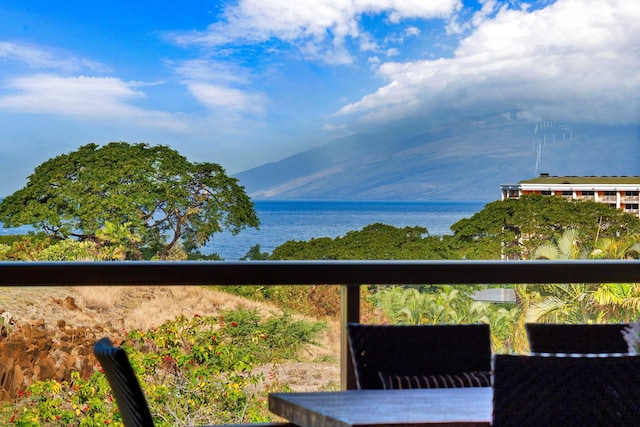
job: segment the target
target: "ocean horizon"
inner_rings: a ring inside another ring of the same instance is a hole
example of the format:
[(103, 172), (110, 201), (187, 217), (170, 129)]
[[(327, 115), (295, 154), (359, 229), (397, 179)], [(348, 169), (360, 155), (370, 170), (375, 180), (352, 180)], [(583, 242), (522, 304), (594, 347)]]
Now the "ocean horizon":
[[(381, 223), (400, 228), (418, 226), (425, 227), (430, 235), (442, 235), (451, 234), (450, 226), (461, 219), (469, 217), (483, 209), (488, 202), (478, 201), (364, 201), (342, 200), (253, 200), (260, 223), (260, 229), (248, 228), (233, 236), (230, 232), (216, 233), (201, 249), (201, 253), (207, 255), (216, 254), (226, 261), (238, 261), (253, 247), (259, 244), (261, 252), (270, 253), (278, 246), (290, 240), (303, 241), (325, 237), (333, 238), (340, 237), (351, 231), (358, 231), (370, 224)], [(0, 234), (25, 234), (34, 229), (29, 226), (14, 228), (0, 228)]]

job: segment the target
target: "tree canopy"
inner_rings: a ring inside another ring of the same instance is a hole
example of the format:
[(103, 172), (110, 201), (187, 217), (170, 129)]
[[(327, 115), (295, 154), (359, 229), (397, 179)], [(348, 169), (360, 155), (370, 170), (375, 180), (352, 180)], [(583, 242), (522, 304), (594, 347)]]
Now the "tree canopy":
[(429, 236), (426, 228), (417, 226), (400, 228), (380, 223), (373, 223), (360, 230), (347, 232), (344, 236), (333, 239), (328, 237), (312, 239), (308, 242), (300, 241), (288, 241), (274, 249), (270, 259), (276, 260), (299, 259), (335, 259), (339, 260), (356, 259), (446, 259), (452, 256), (445, 242), (439, 236)]
[(259, 227), (259, 221), (252, 202), (236, 179), (228, 176), (220, 165), (213, 163), (192, 163), (170, 147), (112, 142), (101, 147), (95, 144), (87, 144), (75, 151), (49, 159), (36, 168), (24, 187), (4, 199), (0, 204), (0, 219), (8, 228), (29, 224), (58, 239), (74, 238), (80, 241), (93, 241), (104, 245), (127, 244), (129, 256), (140, 257), (140, 247), (151, 250), (163, 259), (180, 244), (188, 251), (203, 246), (215, 233), (228, 230), (235, 234), (246, 227)]
[(502, 256), (529, 259), (537, 247), (568, 229), (580, 230), (583, 242), (588, 246), (594, 246), (600, 239), (608, 237), (617, 238), (627, 235), (640, 233), (640, 219), (619, 209), (610, 207), (606, 204), (590, 201), (578, 201), (566, 200), (561, 197), (537, 195), (526, 195), (518, 199), (511, 199), (493, 202), (486, 205), (483, 210), (475, 214), (470, 218), (464, 218), (451, 226), (455, 245), (462, 250), (467, 258), (498, 259)]

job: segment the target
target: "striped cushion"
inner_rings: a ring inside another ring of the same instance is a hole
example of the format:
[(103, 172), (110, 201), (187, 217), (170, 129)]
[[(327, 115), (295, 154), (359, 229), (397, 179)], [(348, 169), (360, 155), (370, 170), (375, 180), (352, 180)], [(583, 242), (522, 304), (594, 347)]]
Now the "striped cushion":
[(385, 374), (379, 371), (379, 376), (384, 389), (408, 389), (431, 388), (449, 388), (472, 387), (486, 387), (491, 386), (491, 373), (487, 371), (477, 371), (475, 372), (468, 372), (457, 374), (423, 375), (405, 375)]
[(538, 352), (530, 352), (530, 356), (555, 357), (571, 357), (575, 358), (582, 357), (594, 358), (603, 357), (619, 357), (630, 356), (630, 353), (560, 353)]

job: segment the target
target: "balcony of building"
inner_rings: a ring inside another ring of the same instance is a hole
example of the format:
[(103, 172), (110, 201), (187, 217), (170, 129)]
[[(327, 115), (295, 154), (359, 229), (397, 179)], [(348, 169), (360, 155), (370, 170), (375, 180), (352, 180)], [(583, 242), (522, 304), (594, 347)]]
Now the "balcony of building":
[(347, 322), (360, 322), (360, 287), (364, 285), (484, 284), (589, 283), (637, 283), (640, 279), (640, 260), (611, 261), (584, 261), (287, 261), (211, 262), (0, 262), (0, 286), (100, 286), (227, 285), (254, 284), (266, 286), (275, 285), (294, 285), (299, 286), (323, 284), (341, 285), (341, 387), (347, 389), (355, 387), (355, 378), (348, 351), (345, 332)]

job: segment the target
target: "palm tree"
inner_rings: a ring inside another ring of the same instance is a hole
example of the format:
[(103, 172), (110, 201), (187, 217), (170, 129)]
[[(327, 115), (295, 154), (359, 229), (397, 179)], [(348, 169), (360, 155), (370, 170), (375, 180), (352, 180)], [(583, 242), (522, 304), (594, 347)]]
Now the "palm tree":
[[(630, 284), (605, 283), (601, 285), (592, 295), (594, 302), (599, 306), (601, 315), (609, 321), (617, 321), (628, 322), (634, 320), (640, 310), (640, 283)], [(594, 248), (590, 253), (590, 258), (603, 259), (632, 259), (640, 257), (640, 236), (636, 235), (629, 235), (621, 238), (603, 238), (598, 240)]]
[[(517, 286), (522, 305), (527, 307), (523, 310), (525, 323), (532, 322), (546, 321), (561, 322), (565, 321), (576, 322), (588, 322), (592, 320), (589, 295), (594, 285), (572, 284), (557, 284), (539, 285), (534, 288), (524, 285)], [(559, 238), (538, 247), (533, 254), (533, 259), (563, 260), (584, 259), (588, 253), (581, 244), (578, 230), (569, 228), (565, 230)]]
[(611, 322), (615, 321), (620, 322), (628, 322), (635, 321), (640, 311), (640, 283), (635, 283), (631, 284), (627, 283), (606, 283), (599, 286), (597, 290), (592, 293), (591, 298), (598, 307), (598, 314), (599, 320)]
[(595, 248), (589, 254), (591, 258), (600, 259), (629, 259), (638, 258), (640, 255), (640, 236), (636, 235), (632, 235), (620, 238), (613, 238), (609, 237), (600, 239), (596, 242)]
[[(581, 323), (615, 321), (629, 321), (640, 311), (640, 284), (572, 284), (553, 284), (536, 286), (534, 292), (524, 285), (519, 285), (517, 289), (522, 302), (525, 322), (552, 321), (556, 322)], [(590, 250), (580, 242), (579, 233), (572, 229), (567, 229), (558, 239), (538, 247), (533, 254), (535, 259), (564, 260), (593, 258), (622, 259), (638, 256), (640, 252), (640, 240), (636, 235), (618, 239), (610, 238), (602, 238), (597, 241), (594, 249)]]
[(533, 258), (536, 259), (561, 260), (582, 259), (586, 258), (588, 251), (583, 250), (579, 237), (579, 233), (576, 229), (567, 228), (559, 238), (554, 241), (541, 245), (534, 251)]

